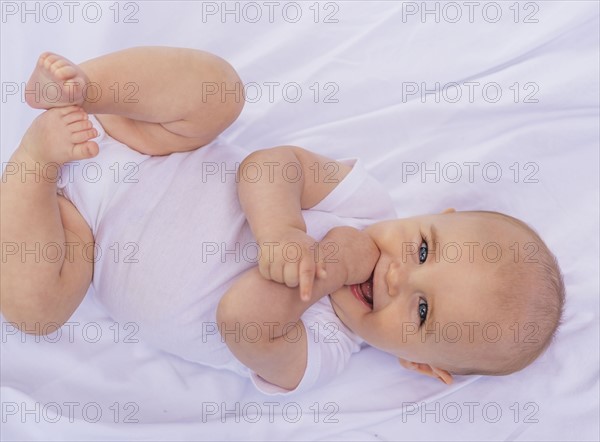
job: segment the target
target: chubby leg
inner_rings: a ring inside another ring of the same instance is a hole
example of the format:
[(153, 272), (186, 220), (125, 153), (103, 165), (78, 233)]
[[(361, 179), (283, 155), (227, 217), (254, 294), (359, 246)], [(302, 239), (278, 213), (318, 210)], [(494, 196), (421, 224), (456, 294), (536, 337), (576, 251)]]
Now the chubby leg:
[(69, 318), (83, 298), (90, 284), (93, 270), (93, 256), (86, 256), (86, 250), (92, 250), (93, 236), (85, 221), (69, 201), (57, 195), (56, 183), (60, 165), (66, 162), (94, 157), (98, 152), (98, 145), (89, 139), (97, 136), (84, 111), (75, 105), (62, 108), (52, 109), (38, 116), (26, 133), (20, 145), (7, 164), (0, 185), (0, 235), (2, 247), (2, 276), (0, 280), (0, 309), (7, 320), (14, 323), (25, 332), (39, 334), (52, 332)]
[[(45, 109), (75, 104), (81, 106), (86, 112), (95, 114), (111, 136), (136, 150), (149, 155), (164, 155), (172, 153), (193, 150), (211, 142), (239, 116), (244, 104), (243, 86), (235, 70), (224, 60), (210, 53), (194, 49), (162, 47), (135, 47), (94, 58), (78, 65), (57, 54), (45, 53), (41, 55), (27, 86), (26, 100), (31, 107)], [(51, 91), (51, 97), (44, 97), (43, 90)], [(48, 88), (49, 82), (54, 87)]]

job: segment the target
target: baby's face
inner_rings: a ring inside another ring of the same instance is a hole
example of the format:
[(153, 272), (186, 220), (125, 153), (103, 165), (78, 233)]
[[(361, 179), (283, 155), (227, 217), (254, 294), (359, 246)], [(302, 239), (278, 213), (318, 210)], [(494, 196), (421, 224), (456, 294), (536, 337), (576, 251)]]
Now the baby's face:
[[(510, 227), (480, 215), (456, 212), (380, 222), (365, 229), (382, 253), (375, 267), (371, 287), (364, 283), (356, 294), (356, 287), (344, 287), (331, 294), (332, 304), (336, 313), (345, 324), (372, 346), (407, 360), (435, 365), (443, 368), (448, 356), (469, 355), (473, 358), (474, 342), (481, 341), (484, 326), (487, 335), (493, 337), (498, 328), (487, 324), (495, 322), (506, 335), (507, 325), (500, 323), (494, 300), (498, 281), (493, 272), (502, 261), (508, 259), (506, 245), (518, 239)], [(361, 293), (373, 289), (373, 308), (360, 299)], [(495, 244), (502, 246), (503, 259), (495, 262), (498, 249)]]

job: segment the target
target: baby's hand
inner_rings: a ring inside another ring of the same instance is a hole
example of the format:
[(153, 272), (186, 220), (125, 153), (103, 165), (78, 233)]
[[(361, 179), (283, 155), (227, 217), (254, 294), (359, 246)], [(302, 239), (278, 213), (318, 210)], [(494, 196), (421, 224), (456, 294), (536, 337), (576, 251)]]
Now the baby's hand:
[(372, 239), (366, 232), (347, 226), (342, 226), (331, 229), (321, 243), (326, 246), (334, 243), (336, 252), (324, 261), (327, 263), (332, 260), (338, 261), (339, 260), (346, 272), (346, 278), (345, 285), (359, 284), (367, 281), (370, 277), (380, 256), (380, 251)]
[(90, 140), (98, 135), (96, 129), (93, 128), (86, 112), (78, 106), (68, 106), (48, 110), (37, 117), (24, 135), (21, 145), (32, 159), (43, 164), (54, 163), (61, 165), (67, 162), (91, 158), (97, 155), (99, 150), (97, 143)]
[(279, 232), (271, 232), (269, 240), (262, 238), (258, 242), (261, 252), (259, 263), (259, 271), (264, 278), (282, 283), (291, 288), (300, 286), (300, 295), (302, 300), (308, 301), (311, 296), (315, 277), (325, 278), (325, 271), (323, 261), (319, 259), (318, 242), (303, 231), (296, 228), (284, 228)]

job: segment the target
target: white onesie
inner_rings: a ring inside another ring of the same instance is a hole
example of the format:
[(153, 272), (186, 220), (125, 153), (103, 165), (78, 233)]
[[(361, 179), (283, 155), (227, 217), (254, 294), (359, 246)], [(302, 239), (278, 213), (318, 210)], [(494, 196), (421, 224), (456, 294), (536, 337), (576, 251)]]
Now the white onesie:
[[(266, 394), (286, 394), (290, 392), (265, 381), (237, 360), (223, 341), (216, 324), (216, 309), (222, 296), (240, 274), (257, 264), (257, 245), (237, 199), (236, 170), (249, 151), (216, 140), (198, 150), (158, 157), (141, 154), (107, 135), (98, 121), (89, 116), (98, 131), (99, 155), (93, 159), (64, 164), (59, 182), (59, 191), (73, 203), (91, 227), (96, 242), (94, 272), (92, 286), (96, 297), (116, 321), (137, 323), (141, 337), (158, 348), (194, 362), (218, 368), (225, 368), (251, 378), (255, 386)], [(341, 159), (353, 169), (333, 191), (312, 209), (303, 211), (308, 234), (320, 241), (332, 227), (346, 225), (361, 229), (375, 222), (397, 217), (392, 202), (384, 187), (367, 173), (360, 159)], [(302, 391), (324, 383), (342, 370), (351, 354), (359, 350), (363, 341), (346, 327), (335, 314), (328, 295), (310, 307), (301, 318), (307, 331), (308, 357), (305, 373), (295, 392)], [(255, 330), (239, 330), (240, 335), (254, 335)]]

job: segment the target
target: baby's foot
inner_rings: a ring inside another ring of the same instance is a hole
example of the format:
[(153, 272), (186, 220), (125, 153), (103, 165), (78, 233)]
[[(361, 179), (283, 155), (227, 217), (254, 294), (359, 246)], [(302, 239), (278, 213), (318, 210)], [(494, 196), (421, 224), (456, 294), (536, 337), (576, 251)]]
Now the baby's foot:
[(39, 109), (48, 109), (58, 107), (63, 107), (69, 105), (82, 105), (84, 100), (83, 93), (83, 89), (89, 81), (82, 69), (74, 63), (59, 55), (48, 52), (46, 52), (39, 56), (38, 62), (27, 84), (25, 94), (25, 100), (31, 107)]
[(22, 141), (21, 146), (33, 160), (42, 164), (53, 163), (63, 164), (67, 162), (91, 158), (98, 154), (99, 148), (96, 142), (90, 140), (98, 135), (97, 131), (89, 120), (88, 115), (83, 109), (77, 106), (69, 106), (48, 110), (37, 117), (27, 131)]

